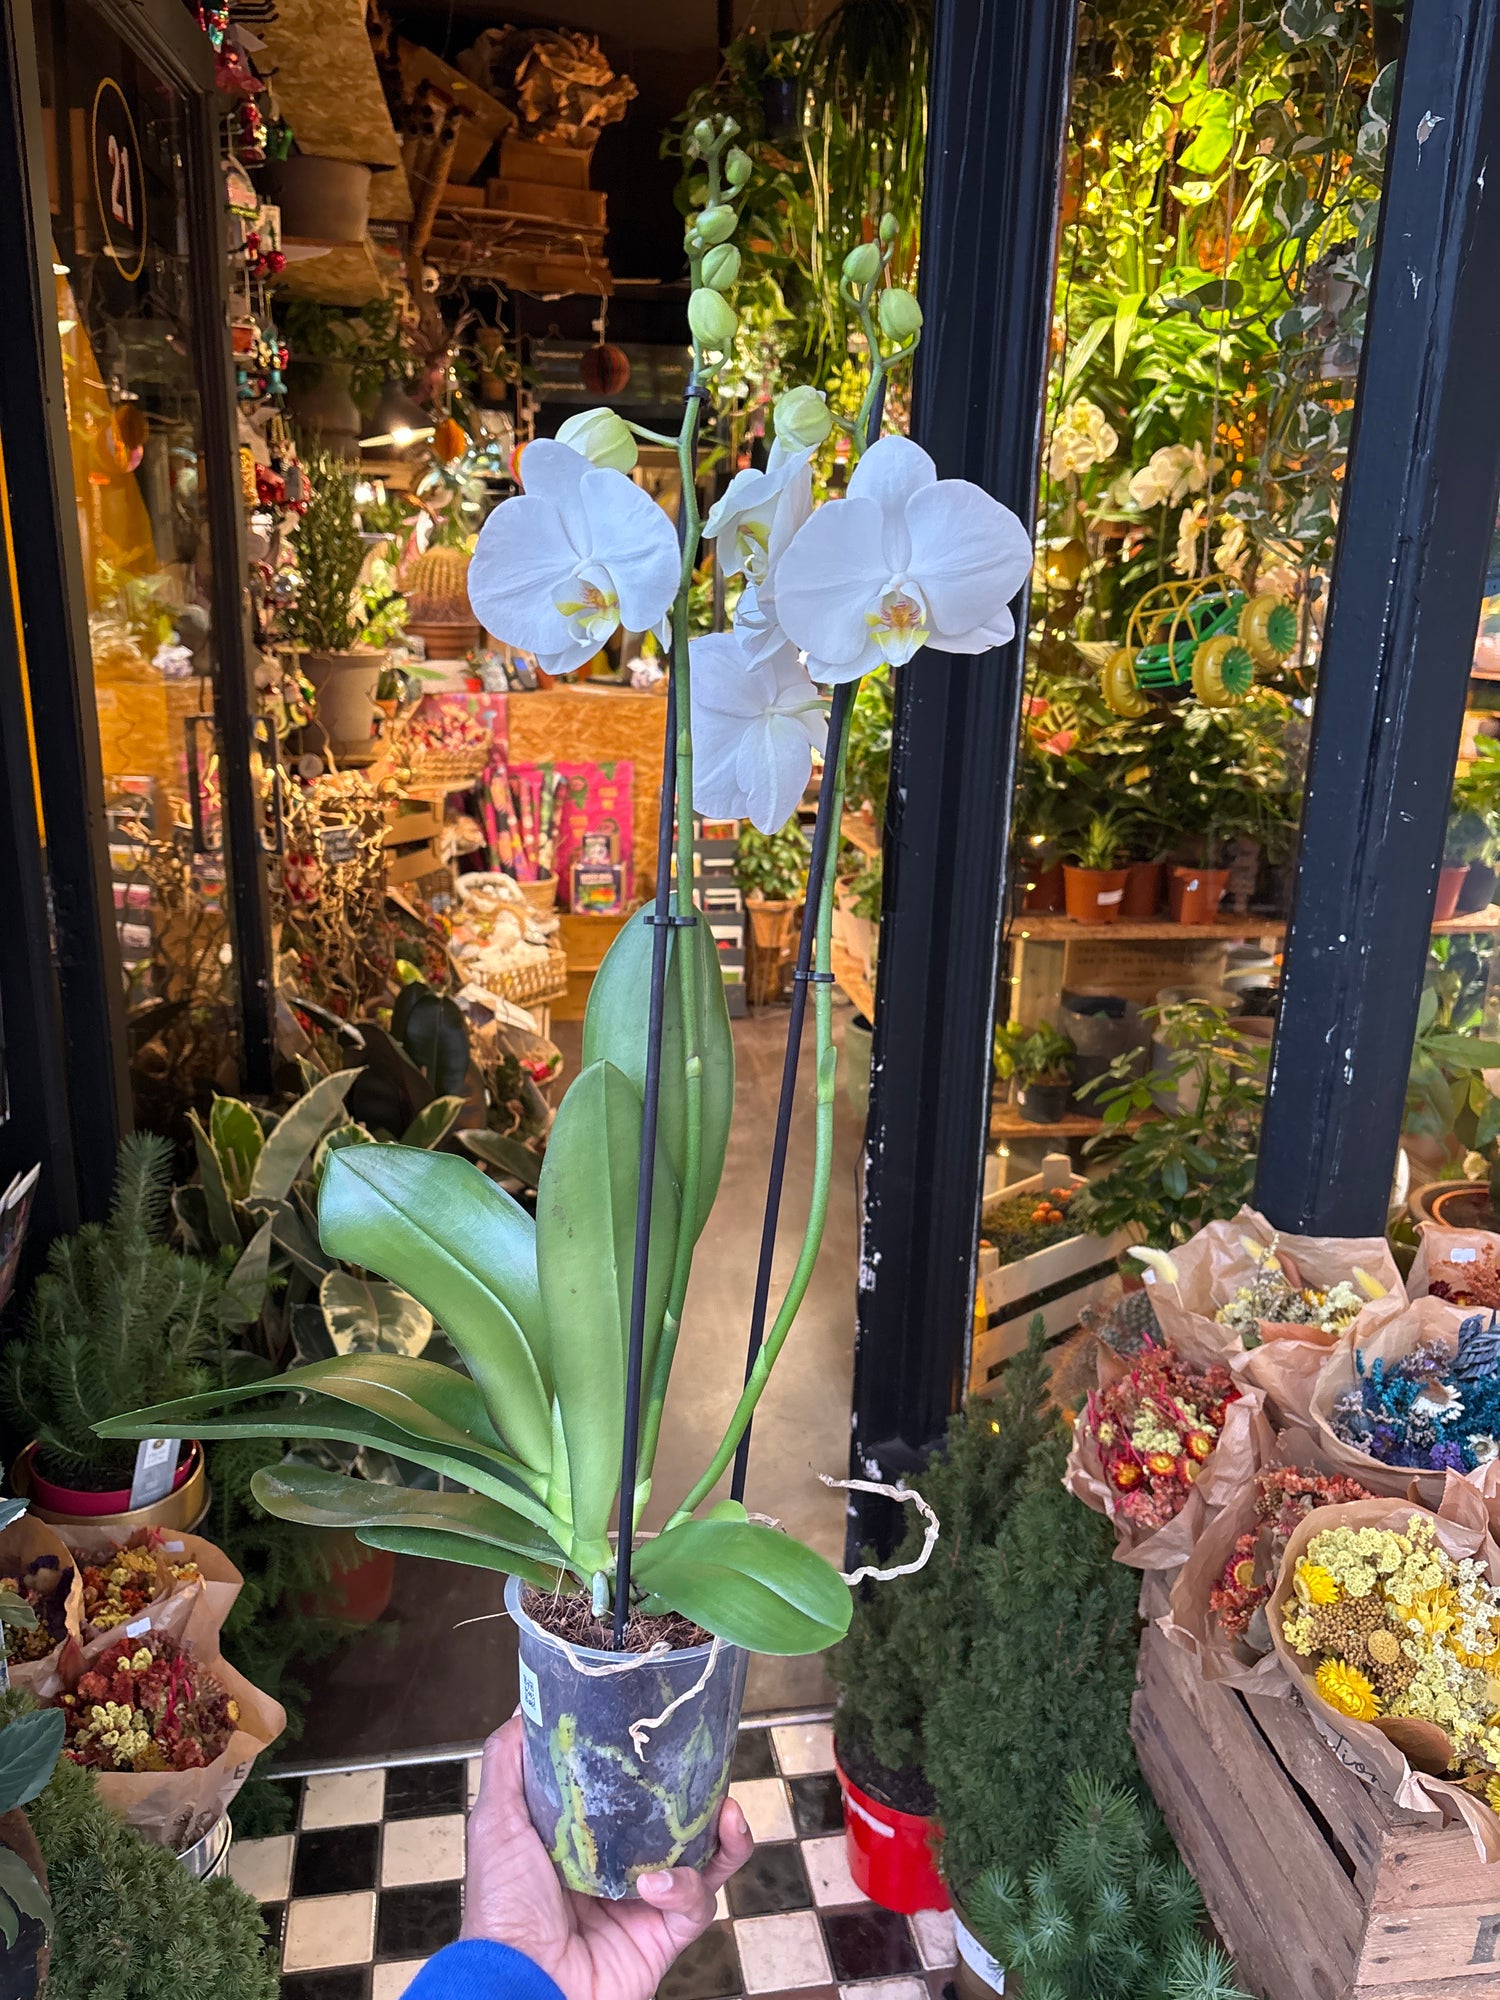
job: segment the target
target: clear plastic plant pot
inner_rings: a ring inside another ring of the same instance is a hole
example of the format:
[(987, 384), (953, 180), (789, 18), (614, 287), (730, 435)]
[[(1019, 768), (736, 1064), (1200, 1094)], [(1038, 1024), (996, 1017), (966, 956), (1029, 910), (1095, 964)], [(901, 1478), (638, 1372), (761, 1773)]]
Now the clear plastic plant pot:
[(506, 1606), (519, 1631), (521, 1705), (525, 1729), (524, 1784), (530, 1818), (568, 1888), (608, 1900), (630, 1896), (640, 1873), (670, 1867), (703, 1867), (716, 1852), (718, 1811), (727, 1792), (748, 1666), (747, 1652), (721, 1641), (654, 1657), (576, 1647), (541, 1629), (522, 1608), (523, 1585), (513, 1577), (506, 1587)]

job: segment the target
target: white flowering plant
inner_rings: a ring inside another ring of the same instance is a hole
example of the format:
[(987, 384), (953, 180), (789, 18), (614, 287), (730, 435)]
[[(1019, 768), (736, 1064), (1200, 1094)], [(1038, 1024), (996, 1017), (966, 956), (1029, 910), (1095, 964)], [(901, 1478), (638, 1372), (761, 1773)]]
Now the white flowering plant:
[[(676, 1612), (721, 1639), (765, 1652), (808, 1653), (837, 1641), (850, 1619), (848, 1587), (822, 1556), (714, 1492), (736, 1455), (807, 1288), (823, 1232), (831, 1170), (835, 1067), (829, 990), (833, 877), (829, 833), (838, 824), (852, 693), (871, 668), (906, 668), (921, 651), (977, 655), (1013, 637), (1012, 601), (1030, 573), (1031, 545), (1021, 521), (975, 484), (940, 477), (929, 455), (902, 435), (878, 436), (885, 379), (914, 354), (922, 322), (916, 299), (888, 280), (899, 225), (891, 215), (843, 261), (840, 281), (869, 347), (868, 389), (850, 432), (847, 495), (814, 507), (810, 461), (839, 419), (812, 387), (781, 396), (765, 466), (738, 471), (703, 519), (696, 475), (696, 442), (734, 338), (738, 211), (751, 166), (730, 119), (695, 128), (700, 200), (686, 222), (692, 367), (680, 435), (666, 439), (601, 408), (524, 448), (519, 492), (485, 521), (468, 576), (474, 610), (487, 629), (556, 676), (575, 672), (620, 629), (661, 634), (670, 651), (666, 762), (655, 905), (626, 925), (601, 966), (588, 1002), (581, 1071), (558, 1108), (540, 1177), (535, 1219), (464, 1158), (394, 1146), (329, 1145), (321, 1164), (319, 1219), (323, 1249), (401, 1286), (433, 1313), (468, 1372), (398, 1355), (350, 1355), (115, 1419), (108, 1436), (311, 1436), (379, 1447), (443, 1478), (440, 1492), (364, 1483), (290, 1461), (255, 1478), (257, 1499), (281, 1518), (352, 1529), (366, 1545), (489, 1567), (614, 1608), (617, 1646), (629, 1614)], [(657, 1535), (640, 1536), (694, 1255), (723, 1171), (734, 1092), (734, 1052), (716, 950), (705, 920), (671, 886), (674, 819), (677, 885), (693, 882), (692, 813), (746, 819), (771, 834), (795, 812), (819, 753), (825, 760), (807, 901), (817, 1051), (814, 1185), (797, 1264), (718, 1447)], [(732, 629), (689, 641), (687, 591), (704, 540), (727, 575), (745, 578)], [(674, 447), (682, 474), (676, 521), (631, 478), (640, 438)]]

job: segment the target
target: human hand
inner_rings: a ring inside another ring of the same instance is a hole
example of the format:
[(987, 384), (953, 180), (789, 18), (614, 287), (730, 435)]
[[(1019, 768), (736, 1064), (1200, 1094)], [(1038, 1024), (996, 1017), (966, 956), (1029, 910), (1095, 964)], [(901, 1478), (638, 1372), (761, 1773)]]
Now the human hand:
[(564, 1890), (527, 1813), (523, 1783), (523, 1724), (517, 1715), (486, 1741), (480, 1792), (469, 1821), (463, 1937), (496, 1940), (524, 1954), (550, 1976), (568, 2000), (650, 2000), (670, 1964), (712, 1923), (717, 1889), (748, 1860), (753, 1843), (741, 1810), (727, 1799), (718, 1824), (719, 1851), (702, 1874), (687, 1867), (640, 1876), (636, 1885), (641, 1901), (610, 1902)]

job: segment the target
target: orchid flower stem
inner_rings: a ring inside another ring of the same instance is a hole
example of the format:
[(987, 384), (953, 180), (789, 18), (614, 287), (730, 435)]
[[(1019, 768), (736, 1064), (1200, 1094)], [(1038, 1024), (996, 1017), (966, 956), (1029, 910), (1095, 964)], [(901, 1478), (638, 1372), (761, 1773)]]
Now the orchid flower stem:
[[(637, 1505), (637, 1474), (649, 1257), (656, 1154), (670, 918), (671, 835), (677, 774), (683, 768), (682, 747), (689, 738), (685, 602), (698, 540), (696, 495), (693, 480), (700, 397), (696, 381), (690, 383), (679, 448), (684, 475), (678, 522), (683, 578), (674, 607), (674, 655), (667, 703), (666, 754), (662, 786), (642, 1120), (621, 1459), (620, 1532), (616, 1564), (612, 1642), (615, 1650), (622, 1649), (629, 1619), (633, 1532)], [(691, 894), (692, 828), (690, 793), (681, 799), (677, 820), (686, 828), (687, 884)], [(693, 958), (691, 948), (678, 952), (679, 963)], [(690, 749), (686, 766), (691, 783)]]
[[(813, 1186), (807, 1223), (797, 1264), (769, 1335), (759, 1349), (732, 1418), (711, 1463), (674, 1514), (667, 1527), (679, 1526), (701, 1504), (728, 1468), (749, 1425), (805, 1295), (819, 1253), (827, 1211), (832, 1170), (836, 1054), (831, 1035), (832, 1004), (826, 979), (817, 980), (814, 1002), (818, 1052)], [(827, 868), (818, 892), (815, 955), (816, 972), (826, 975), (830, 970), (834, 870)], [(836, 824), (841, 814), (850, 704), (845, 708), (832, 762), (825, 767), (823, 786), (830, 794), (830, 811)]]

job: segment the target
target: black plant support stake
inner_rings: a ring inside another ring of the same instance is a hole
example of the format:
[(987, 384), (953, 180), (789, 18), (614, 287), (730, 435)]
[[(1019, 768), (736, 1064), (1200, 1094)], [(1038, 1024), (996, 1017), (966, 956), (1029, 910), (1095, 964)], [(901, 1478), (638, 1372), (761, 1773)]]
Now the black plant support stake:
[[(693, 926), (692, 885), (679, 883), (679, 917), (670, 915), (671, 869), (676, 799), (677, 676), (688, 664), (677, 652), (676, 632), (668, 687), (655, 894), (646, 1058), (627, 1364), (612, 1641), (614, 1650), (622, 1650), (629, 1612), (649, 1253), (660, 1090), (665, 990), (669, 937), (674, 925)], [(689, 478), (695, 473), (697, 418), (703, 392), (694, 386), (687, 393), (697, 401), (689, 437), (687, 468)], [(690, 497), (685, 487), (679, 504), (677, 524), (679, 548), (685, 545)]]
[[(834, 845), (832, 773), (826, 762), (815, 821), (806, 897), (793, 982), (788, 1030), (744, 1374), (748, 1385), (764, 1336), (808, 993), (811, 984), (818, 911), (825, 874)], [(836, 686), (830, 706), (828, 741), (837, 757), (843, 741), (846, 715), (857, 688), (857, 681)], [(743, 1502), (753, 1427), (748, 1424), (736, 1450), (730, 1497)], [(865, 436), (866, 449), (879, 437), (883, 418), (884, 384), (882, 380), (870, 411)]]

